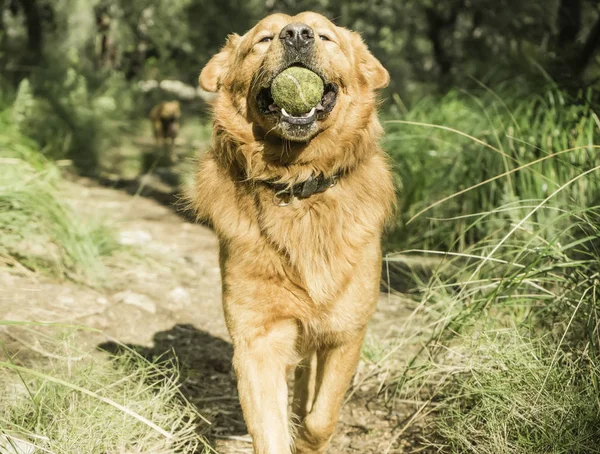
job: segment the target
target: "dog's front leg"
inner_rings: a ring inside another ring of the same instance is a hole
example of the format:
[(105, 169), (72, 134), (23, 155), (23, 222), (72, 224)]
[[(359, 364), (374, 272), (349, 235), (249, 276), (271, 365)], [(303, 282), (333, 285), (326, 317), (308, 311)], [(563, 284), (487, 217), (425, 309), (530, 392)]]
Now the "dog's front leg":
[(291, 440), (288, 417), (288, 389), (286, 381), (286, 369), (295, 362), (295, 347), (297, 335), (297, 324), (293, 321), (286, 320), (274, 323), (270, 323), (268, 327), (263, 324), (259, 334), (250, 335), (241, 330), (234, 338), (234, 356), (233, 363), (238, 379), (238, 389), (245, 421), (254, 442), (254, 454), (289, 454), (291, 450)]
[(360, 356), (361, 348), (365, 333), (361, 332), (350, 342), (331, 348), (323, 349), (317, 353), (316, 393), (312, 406), (308, 403), (310, 410), (303, 421), (296, 444), (296, 454), (320, 454), (324, 453), (335, 430), (340, 410), (344, 399), (345, 393), (349, 386)]

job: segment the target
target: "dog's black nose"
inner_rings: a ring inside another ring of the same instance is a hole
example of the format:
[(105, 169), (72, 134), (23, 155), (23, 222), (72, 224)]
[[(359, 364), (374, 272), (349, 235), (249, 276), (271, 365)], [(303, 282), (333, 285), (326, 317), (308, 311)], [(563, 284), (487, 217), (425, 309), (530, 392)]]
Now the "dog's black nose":
[(312, 28), (305, 24), (301, 23), (292, 23), (282, 29), (279, 36), (286, 48), (291, 48), (298, 52), (306, 49), (310, 47), (314, 44), (314, 32)]

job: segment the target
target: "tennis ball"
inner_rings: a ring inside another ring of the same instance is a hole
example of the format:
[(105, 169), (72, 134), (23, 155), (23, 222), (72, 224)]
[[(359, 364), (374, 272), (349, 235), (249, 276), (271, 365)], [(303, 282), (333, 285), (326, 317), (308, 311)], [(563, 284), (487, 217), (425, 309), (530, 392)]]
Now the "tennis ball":
[(322, 79), (315, 73), (303, 67), (290, 67), (282, 72), (273, 80), (271, 88), (273, 99), (278, 106), (284, 109), (290, 114), (295, 116), (309, 112), (312, 108), (317, 106), (323, 96), (324, 87)]

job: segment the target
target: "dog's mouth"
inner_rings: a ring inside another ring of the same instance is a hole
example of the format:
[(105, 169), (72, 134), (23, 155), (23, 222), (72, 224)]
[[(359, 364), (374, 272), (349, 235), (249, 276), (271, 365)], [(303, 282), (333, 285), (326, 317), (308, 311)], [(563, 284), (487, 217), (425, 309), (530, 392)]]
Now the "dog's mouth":
[(327, 116), (334, 108), (337, 100), (338, 90), (338, 86), (325, 80), (320, 76), (324, 81), (324, 90), (320, 102), (308, 112), (300, 115), (292, 115), (283, 108), (277, 105), (274, 100), (271, 91), (271, 86), (261, 89), (257, 96), (257, 103), (260, 113), (266, 116), (270, 116), (275, 117), (283, 122), (298, 126), (309, 125)]

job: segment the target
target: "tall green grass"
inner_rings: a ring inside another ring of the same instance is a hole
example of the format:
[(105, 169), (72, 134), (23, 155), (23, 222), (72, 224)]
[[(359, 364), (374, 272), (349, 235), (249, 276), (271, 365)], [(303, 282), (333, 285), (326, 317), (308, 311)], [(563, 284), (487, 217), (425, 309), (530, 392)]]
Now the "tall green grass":
[(61, 178), (57, 167), (43, 157), (36, 143), (22, 134), (13, 121), (14, 111), (6, 110), (0, 114), (0, 218), (0, 261), (9, 266), (21, 266), (32, 271), (43, 271), (59, 277), (66, 277), (78, 280), (102, 279), (104, 269), (102, 258), (111, 254), (119, 247), (113, 234), (101, 225), (80, 219), (60, 199), (58, 187)]
[[(496, 227), (501, 235), (502, 226), (526, 213), (529, 207), (553, 193), (562, 184), (600, 163), (600, 158), (594, 144), (598, 142), (600, 121), (591, 107), (592, 91), (583, 93), (575, 100), (553, 88), (534, 94), (520, 91), (519, 87), (505, 87), (501, 95), (488, 90), (475, 94), (452, 91), (441, 99), (425, 99), (399, 120), (393, 119), (386, 121), (386, 147), (393, 159), (403, 185), (397, 228), (389, 240), (395, 247), (446, 248), (461, 248), (480, 240)], [(551, 205), (559, 207), (588, 206), (598, 202), (599, 179), (591, 175), (569, 186), (552, 197)], [(540, 220), (557, 215), (556, 211), (538, 210), (530, 220)], [(513, 209), (497, 210), (513, 204)], [(450, 197), (464, 190), (459, 196)], [(477, 185), (476, 190), (467, 190)]]
[[(582, 93), (580, 98), (570, 99), (553, 87), (540, 94), (516, 97), (486, 91), (475, 96), (454, 91), (439, 101), (427, 100), (400, 120), (389, 121), (388, 147), (405, 182), (398, 228), (391, 238), (404, 254), (442, 258), (427, 281), (417, 282), (417, 309), (427, 329), (423, 349), (389, 385), (401, 396), (425, 395), (436, 403), (432, 425), (436, 434), (429, 442), (445, 453), (600, 453), (600, 303), (598, 299), (600, 276), (600, 160), (597, 153), (600, 124), (590, 102), (592, 93)], [(400, 258), (392, 254), (388, 258), (391, 264)]]

